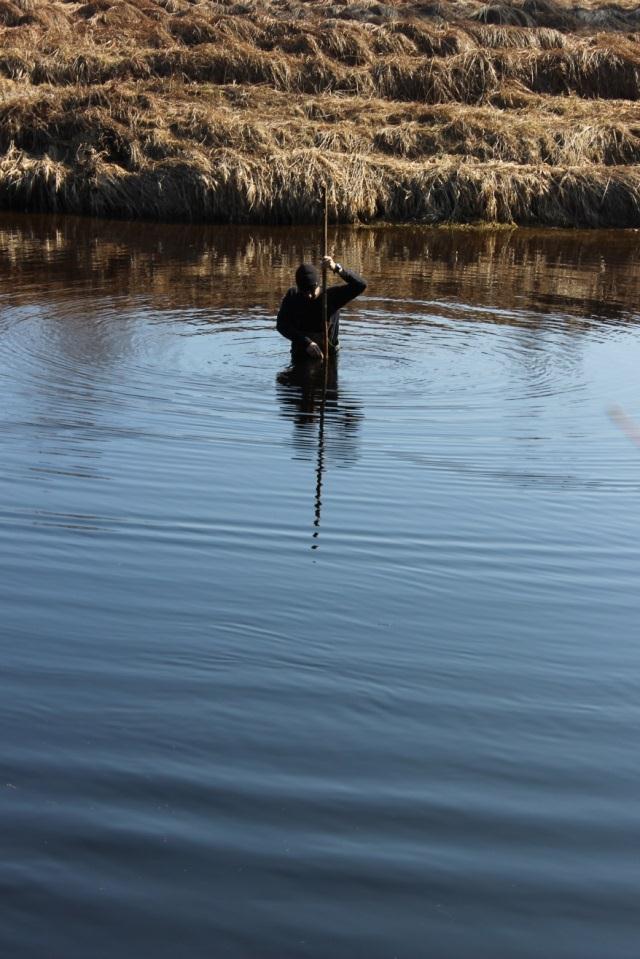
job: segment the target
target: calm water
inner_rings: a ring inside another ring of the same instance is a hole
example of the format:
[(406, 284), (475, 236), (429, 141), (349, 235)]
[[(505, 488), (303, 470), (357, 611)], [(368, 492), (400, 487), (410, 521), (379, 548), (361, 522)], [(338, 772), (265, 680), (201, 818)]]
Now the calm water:
[(615, 405), (640, 422), (640, 256), (636, 234), (491, 233), (340, 229), (336, 256), (368, 278), (369, 290), (345, 313), (341, 354), (322, 409), (322, 383), (288, 371), (288, 345), (274, 331), (274, 313), (299, 259), (317, 255), (317, 237), (308, 231), (171, 227), (0, 217), (0, 533), (2, 804), (0, 955), (24, 959), (254, 959), (530, 959), (623, 959), (638, 956), (640, 741), (640, 450), (607, 413)]

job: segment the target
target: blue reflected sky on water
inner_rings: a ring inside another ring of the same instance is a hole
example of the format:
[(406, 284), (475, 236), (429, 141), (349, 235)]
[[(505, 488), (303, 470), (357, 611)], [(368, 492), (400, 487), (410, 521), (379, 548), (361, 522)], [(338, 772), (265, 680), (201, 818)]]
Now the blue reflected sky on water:
[(3, 767), (0, 782), (6, 841), (0, 876), (3, 950), (25, 957), (139, 956), (312, 957), (568, 957), (635, 956), (637, 937), (638, 572), (640, 451), (606, 413), (615, 404), (638, 418), (638, 258), (634, 235), (341, 229), (335, 238), (337, 257), (366, 276), (370, 287), (345, 315), (341, 356), (328, 384), (321, 434), (322, 378), (300, 379), (288, 369), (287, 345), (274, 331), (274, 312), (299, 260), (317, 255), (318, 238), (308, 231), (145, 226), (64, 219), (2, 217), (0, 221), (0, 432), (5, 457), (0, 479)]

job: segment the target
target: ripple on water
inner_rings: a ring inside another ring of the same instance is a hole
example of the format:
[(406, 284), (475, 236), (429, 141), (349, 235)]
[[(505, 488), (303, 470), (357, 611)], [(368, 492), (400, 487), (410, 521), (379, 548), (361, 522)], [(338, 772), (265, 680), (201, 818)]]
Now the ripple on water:
[(235, 231), (70, 222), (53, 230), (43, 220), (15, 257), (16, 229), (0, 236), (13, 250), (0, 325), (2, 602), (5, 817), (8, 837), (1, 870), (4, 952), (22, 956), (209, 956), (212, 946), (226, 957), (398, 955), (476, 955), (597, 959), (635, 957), (636, 884), (632, 837), (638, 830), (637, 703), (638, 450), (605, 413), (616, 402), (635, 420), (638, 358), (636, 244), (579, 238), (413, 231), (345, 231), (339, 256), (369, 278), (367, 294), (344, 313), (341, 354), (330, 377), (300, 377), (289, 368), (288, 346), (274, 331), (275, 309), (297, 262), (315, 255), (309, 231)]

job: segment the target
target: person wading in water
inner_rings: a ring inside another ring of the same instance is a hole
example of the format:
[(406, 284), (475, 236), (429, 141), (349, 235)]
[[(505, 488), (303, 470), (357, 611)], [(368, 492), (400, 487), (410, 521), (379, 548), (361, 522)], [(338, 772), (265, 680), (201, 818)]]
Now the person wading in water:
[[(289, 289), (283, 298), (277, 317), (276, 327), (279, 333), (291, 342), (292, 359), (294, 363), (304, 360), (322, 361), (324, 357), (320, 345), (324, 339), (322, 298), (319, 273), (313, 265), (302, 263), (295, 272), (296, 286)], [(339, 310), (366, 289), (366, 282), (355, 273), (344, 268), (330, 256), (325, 256), (322, 263), (345, 282), (345, 286), (333, 286), (327, 290), (327, 311), (329, 331), (329, 353), (335, 352), (339, 344)]]

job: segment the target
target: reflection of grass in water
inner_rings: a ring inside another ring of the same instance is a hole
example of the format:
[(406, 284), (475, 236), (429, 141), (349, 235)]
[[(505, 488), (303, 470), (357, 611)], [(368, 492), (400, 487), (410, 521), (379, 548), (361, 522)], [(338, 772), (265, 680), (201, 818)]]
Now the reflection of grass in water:
[(640, 221), (640, 133), (633, 103), (640, 97), (640, 16), (634, 6), (584, 2), (579, 9), (546, 0), (485, 4), (472, 0), (433, 8), (430, 18), (422, 5), (405, 2), (310, 3), (250, 0), (241, 7), (200, 0), (96, 0), (88, 4), (2, 0), (0, 143), (0, 194), (5, 205), (134, 217), (284, 222), (317, 220), (319, 213), (318, 182), (329, 181), (332, 217), (345, 221), (385, 218), (392, 220), (535, 222), (559, 225), (637, 225)]
[[(549, 316), (563, 315), (563, 324), (577, 332), (588, 323), (583, 317), (615, 318), (636, 313), (640, 295), (639, 255), (634, 235), (500, 230), (436, 229), (407, 226), (400, 228), (341, 228), (335, 236), (337, 259), (365, 274), (370, 283), (366, 296), (353, 307), (359, 313), (370, 308), (372, 324), (378, 307), (395, 322), (408, 326), (412, 323), (408, 301), (419, 301), (419, 315), (429, 312), (429, 302), (465, 302), (490, 309), (484, 321), (516, 323), (534, 329)], [(0, 287), (25, 304), (40, 299), (45, 288), (49, 302), (67, 301), (71, 290), (89, 298), (114, 294), (141, 297), (156, 310), (244, 308), (275, 314), (282, 295), (291, 282), (296, 265), (306, 259), (318, 260), (321, 229), (223, 228), (96, 221), (61, 217), (22, 217), (0, 216)]]

